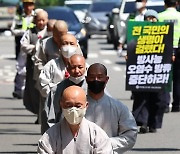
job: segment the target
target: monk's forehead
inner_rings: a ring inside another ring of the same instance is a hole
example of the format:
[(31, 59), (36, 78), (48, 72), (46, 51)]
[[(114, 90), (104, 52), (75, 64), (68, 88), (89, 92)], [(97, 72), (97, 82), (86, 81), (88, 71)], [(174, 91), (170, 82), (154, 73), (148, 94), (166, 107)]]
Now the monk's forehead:
[(98, 73), (102, 74), (105, 74), (105, 71), (103, 66), (99, 65), (93, 65), (91, 66), (90, 66), (88, 70), (88, 74), (100, 74)]
[(78, 99), (80, 101), (86, 101), (86, 96), (85, 92), (82, 88), (78, 87), (71, 87), (73, 86), (70, 87), (65, 89), (65, 91), (63, 93), (63, 97), (64, 101), (71, 100), (76, 100), (78, 103)]
[(67, 35), (63, 35), (61, 38), (62, 40), (72, 42), (77, 43), (77, 42), (76, 38), (72, 35), (66, 34)]
[(85, 60), (83, 56), (81, 55), (74, 55), (70, 58), (70, 62), (74, 63), (75, 62), (79, 62), (83, 64), (85, 63)]
[(49, 17), (48, 16), (46, 12), (42, 11), (40, 11), (42, 12), (37, 14), (37, 18), (41, 18), (45, 19)]

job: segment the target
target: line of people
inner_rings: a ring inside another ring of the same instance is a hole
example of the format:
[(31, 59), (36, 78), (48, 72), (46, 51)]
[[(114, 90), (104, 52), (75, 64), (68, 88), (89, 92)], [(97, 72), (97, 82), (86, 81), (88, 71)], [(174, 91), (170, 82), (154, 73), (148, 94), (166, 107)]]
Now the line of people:
[[(20, 51), (17, 57), (17, 73), (15, 79), (15, 88), (13, 93), (13, 97), (22, 98), (26, 109), (37, 115), (37, 119), (35, 123), (40, 123), (42, 136), (38, 143), (38, 153), (68, 153), (66, 154), (75, 153), (82, 154), (89, 153), (116, 153), (120, 154), (132, 149), (136, 141), (137, 133), (137, 128), (135, 120), (132, 114), (129, 110), (127, 106), (112, 97), (105, 88), (109, 78), (106, 67), (103, 64), (97, 63), (88, 66), (83, 55), (77, 40), (74, 35), (68, 33), (68, 25), (63, 20), (54, 20), (48, 21), (48, 15), (46, 11), (42, 9), (34, 9), (35, 5), (35, 0), (22, 0), (23, 2), (24, 14), (26, 11), (27, 18), (23, 18), (22, 26), (14, 26), (11, 31), (17, 31), (24, 30), (20, 40)], [(26, 25), (26, 29), (22, 28)], [(21, 82), (21, 85), (16, 86)], [(15, 25), (19, 22), (13, 23)]]
[[(113, 98), (105, 88), (109, 78), (106, 67), (103, 64), (95, 63), (89, 66), (84, 59), (82, 52), (77, 40), (74, 35), (68, 33), (68, 25), (63, 20), (48, 20), (48, 15), (46, 11), (42, 9), (35, 9), (35, 0), (23, 0), (23, 12), (22, 16), (16, 16), (11, 29), (16, 38), (17, 46), (17, 73), (15, 79), (15, 86), (13, 96), (17, 98), (22, 98), (26, 109), (37, 115), (37, 120), (34, 122), (41, 124), (41, 130), (42, 136), (38, 143), (38, 153), (101, 153), (123, 153), (131, 149), (135, 145), (137, 134), (137, 125), (140, 126), (140, 133), (155, 132), (157, 128), (161, 128), (166, 104), (169, 108), (168, 100), (169, 93), (164, 90), (156, 93), (148, 92), (134, 92), (133, 114), (128, 110), (127, 106)], [(177, 45), (177, 41), (174, 41), (174, 48), (175, 63), (173, 65), (173, 76), (174, 80), (173, 93), (174, 100), (173, 105), (172, 112), (179, 111), (178, 76), (179, 49)], [(143, 15), (138, 14), (137, 18), (153, 22), (160, 21), (167, 21), (171, 20), (167, 12), (159, 14), (153, 10), (146, 10), (145, 7), (146, 0), (137, 0), (140, 9), (145, 10)], [(175, 28), (174, 40), (179, 38), (178, 32), (179, 18), (178, 12), (175, 12), (176, 0), (164, 0), (168, 11), (174, 11), (177, 16), (175, 23), (178, 23)]]

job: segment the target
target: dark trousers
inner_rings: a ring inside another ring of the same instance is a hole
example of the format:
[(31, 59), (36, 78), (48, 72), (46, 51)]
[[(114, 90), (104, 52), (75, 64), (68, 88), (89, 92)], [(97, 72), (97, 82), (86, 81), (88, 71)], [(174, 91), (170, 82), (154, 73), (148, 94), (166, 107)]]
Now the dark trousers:
[(15, 49), (16, 61), (20, 52), (20, 46), (21, 48), (20, 41), (22, 37), (23, 36), (15, 36)]
[(35, 87), (36, 81), (33, 79), (34, 67), (33, 61), (31, 59), (31, 55), (28, 55), (27, 57), (26, 70), (27, 68), (26, 76), (26, 80), (24, 94), (23, 101), (24, 105), (26, 108), (28, 110), (35, 114), (39, 114), (39, 109), (40, 97), (40, 93)]
[(153, 128), (161, 128), (162, 126), (163, 117), (166, 104), (164, 96), (165, 95), (164, 91), (160, 91), (162, 92), (133, 92), (134, 97), (133, 108), (133, 112), (132, 110), (135, 119), (138, 126), (146, 125)]
[(173, 65), (173, 99), (172, 108), (180, 108), (180, 48), (178, 49), (177, 49), (175, 53), (176, 53), (175, 56), (176, 57), (174, 62)]

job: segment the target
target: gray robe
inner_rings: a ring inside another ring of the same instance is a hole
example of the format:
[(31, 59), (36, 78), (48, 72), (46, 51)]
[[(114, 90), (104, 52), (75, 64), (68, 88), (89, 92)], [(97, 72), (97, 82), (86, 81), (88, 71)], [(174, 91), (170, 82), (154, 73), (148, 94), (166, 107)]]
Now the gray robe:
[(112, 146), (109, 139), (107, 135), (100, 127), (93, 123), (83, 118), (82, 123), (81, 121), (80, 128), (78, 133), (78, 137), (74, 138), (68, 125), (65, 119), (64, 119), (59, 123), (58, 123), (53, 126), (46, 132), (44, 134), (40, 139), (38, 143), (38, 150), (37, 150), (39, 154), (90, 154), (112, 154)]
[(106, 94), (104, 94), (104, 96), (98, 100), (95, 100), (89, 96), (87, 97), (87, 101), (89, 102), (85, 117), (90, 121), (91, 121), (95, 123), (103, 129), (107, 134), (110, 137), (114, 152), (115, 153), (120, 154), (126, 151), (131, 149), (134, 145), (136, 141), (137, 133), (137, 126), (134, 118), (132, 114), (126, 106), (117, 100), (114, 99)]
[[(50, 127), (59, 121), (61, 116), (60, 102), (61, 96), (64, 90), (65, 89), (70, 86), (74, 85), (76, 84), (69, 80), (69, 78), (64, 80), (57, 85), (57, 88), (55, 92), (53, 91), (52, 91), (49, 93), (47, 98), (45, 102), (45, 107), (43, 111), (42, 112), (42, 118), (41, 133), (43, 133)], [(86, 92), (87, 90), (87, 85), (85, 80), (83, 80), (82, 84), (78, 86), (81, 86)]]
[(63, 60), (61, 56), (59, 58), (53, 59), (48, 62), (41, 71), (40, 75), (39, 76), (40, 88), (40, 92), (43, 97), (47, 97), (48, 93), (50, 92), (52, 88), (55, 88), (56, 90), (56, 85), (65, 79), (65, 75), (66, 67)]

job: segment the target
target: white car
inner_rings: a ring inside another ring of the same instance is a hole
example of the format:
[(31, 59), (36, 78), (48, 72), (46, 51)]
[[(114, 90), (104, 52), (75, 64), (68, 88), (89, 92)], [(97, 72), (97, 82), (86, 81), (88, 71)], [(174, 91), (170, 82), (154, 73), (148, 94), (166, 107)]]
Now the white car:
[[(119, 36), (119, 37), (125, 44), (126, 38), (126, 30), (127, 22), (131, 17), (131, 15), (134, 16), (136, 12), (135, 4), (136, 0), (123, 0), (120, 6), (119, 11), (119, 18), (117, 22), (117, 32)], [(160, 12), (164, 11), (165, 7), (164, 6), (164, 0), (148, 0), (146, 4), (146, 8), (148, 9), (152, 9), (158, 11), (156, 12)]]

